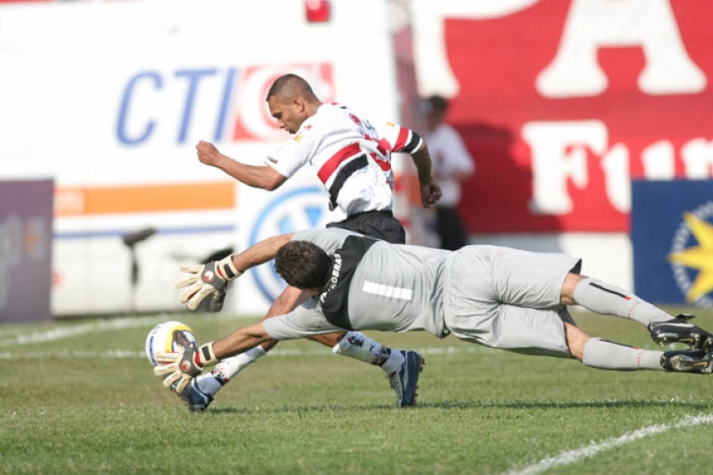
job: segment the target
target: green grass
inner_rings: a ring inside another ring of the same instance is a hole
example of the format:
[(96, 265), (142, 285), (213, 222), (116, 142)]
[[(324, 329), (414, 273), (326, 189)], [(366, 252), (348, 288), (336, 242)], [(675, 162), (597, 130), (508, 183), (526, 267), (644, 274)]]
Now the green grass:
[[(191, 414), (152, 374), (149, 362), (141, 355), (146, 334), (160, 318), (133, 319), (127, 328), (96, 320), (0, 326), (0, 474), (149, 473), (359, 474), (363, 473), (496, 474), (519, 471), (551, 456), (563, 460), (563, 452), (592, 445), (601, 448), (614, 439), (657, 424), (666, 424), (666, 429), (545, 471), (558, 474), (644, 474), (707, 473), (713, 465), (713, 423), (671, 429), (687, 416), (713, 415), (713, 379), (706, 376), (649, 372), (609, 372), (589, 369), (575, 361), (523, 356), (471, 345), (450, 337), (442, 341), (425, 334), (369, 334), (395, 348), (415, 348), (425, 350), (427, 362), (420, 384), (418, 408), (396, 410), (392, 392), (380, 369), (331, 354), (328, 349), (307, 341), (284, 342), (269, 356), (247, 369), (219, 393), (215, 402), (206, 413)], [(586, 332), (616, 341), (656, 350), (644, 328), (634, 323), (609, 317), (577, 314), (575, 318)], [(223, 316), (175, 315), (163, 319), (177, 319), (191, 325), (202, 343), (223, 336), (234, 328), (252, 322)], [(51, 330), (84, 327), (86, 332), (50, 341), (30, 343), (18, 338), (42, 335)], [(713, 329), (713, 312), (699, 317), (700, 325)], [(125, 358), (111, 357), (122, 350)]]

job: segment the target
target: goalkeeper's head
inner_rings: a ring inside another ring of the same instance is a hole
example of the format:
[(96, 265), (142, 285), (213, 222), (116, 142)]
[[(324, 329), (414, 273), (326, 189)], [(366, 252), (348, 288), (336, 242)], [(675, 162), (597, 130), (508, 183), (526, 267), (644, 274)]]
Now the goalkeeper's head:
[(320, 291), (327, 283), (332, 267), (332, 259), (319, 246), (307, 241), (290, 241), (278, 250), (275, 260), (275, 270), (288, 284), (302, 290), (313, 290)]

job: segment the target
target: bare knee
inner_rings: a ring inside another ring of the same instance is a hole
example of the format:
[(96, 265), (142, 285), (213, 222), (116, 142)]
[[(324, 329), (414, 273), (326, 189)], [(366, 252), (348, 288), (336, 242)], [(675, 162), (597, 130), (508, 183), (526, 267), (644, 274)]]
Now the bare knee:
[(567, 275), (561, 289), (561, 304), (566, 305), (572, 305), (576, 304), (574, 297), (574, 293), (577, 286), (581, 281), (589, 277), (582, 275), (569, 272)]
[(586, 343), (592, 338), (573, 324), (565, 322), (565, 332), (567, 345), (571, 355), (578, 360), (582, 362)]

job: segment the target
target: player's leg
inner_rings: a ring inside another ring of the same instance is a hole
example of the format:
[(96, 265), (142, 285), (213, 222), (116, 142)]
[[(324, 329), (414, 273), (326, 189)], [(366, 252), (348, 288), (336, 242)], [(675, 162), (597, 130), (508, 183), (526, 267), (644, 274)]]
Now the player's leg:
[(587, 366), (599, 369), (624, 371), (647, 370), (710, 373), (713, 368), (713, 353), (700, 350), (649, 351), (608, 341), (590, 336), (577, 327), (565, 307), (554, 309), (531, 309), (505, 304), (500, 304), (480, 316), (467, 317), (462, 316), (452, 321), (450, 328), (454, 336), (486, 345), (491, 347), (519, 353), (559, 357), (573, 357)]
[(674, 317), (661, 309), (643, 300), (634, 294), (616, 286), (578, 274), (570, 273), (566, 278), (562, 287), (562, 303), (569, 304), (577, 303), (587, 309), (600, 314), (606, 314), (634, 320), (646, 326), (649, 330), (654, 341), (662, 345), (668, 343), (679, 342), (688, 344), (691, 348), (708, 350), (713, 349), (713, 334), (687, 322), (692, 316), (681, 315)]
[(663, 372), (664, 368), (661, 363), (664, 353), (660, 351), (648, 351), (616, 343), (598, 338), (593, 338), (574, 325), (565, 322), (565, 331), (568, 347), (572, 356), (587, 366), (599, 369), (624, 371), (631, 370), (659, 370)]
[[(396, 351), (383, 347), (375, 342), (367, 340), (363, 334), (356, 332), (349, 332), (332, 347), (335, 353), (351, 357), (380, 366), (385, 371), (387, 378), (397, 397), (397, 403), (399, 407), (407, 407), (415, 404), (417, 386), (419, 375), (425, 361), (420, 353), (409, 350)], [(334, 227), (355, 232), (395, 244), (404, 244), (406, 239), (405, 231), (401, 223), (394, 217), (392, 211), (371, 211), (350, 216), (342, 222), (330, 223), (327, 227)], [(322, 343), (329, 346), (332, 342), (324, 341)], [(328, 338), (334, 335), (323, 335)]]
[(650, 370), (684, 372), (710, 374), (713, 370), (713, 352), (707, 352), (703, 350), (691, 350), (649, 351), (597, 338), (591, 337), (575, 326), (565, 322), (567, 341), (572, 355), (587, 366), (600, 369), (625, 371), (642, 370)]

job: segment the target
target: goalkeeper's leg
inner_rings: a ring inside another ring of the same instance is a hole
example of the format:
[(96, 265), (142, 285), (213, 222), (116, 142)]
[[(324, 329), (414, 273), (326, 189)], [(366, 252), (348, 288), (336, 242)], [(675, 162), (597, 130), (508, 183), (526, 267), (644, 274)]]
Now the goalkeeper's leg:
[(598, 280), (583, 276), (572, 277), (570, 281), (576, 285), (572, 294), (575, 302), (592, 311), (602, 314), (606, 314), (634, 320), (646, 326), (650, 332), (653, 340), (661, 345), (678, 342), (688, 344), (691, 349), (701, 349), (710, 352), (713, 348), (713, 334), (687, 321), (694, 317), (690, 315), (680, 315), (676, 317), (653, 305), (626, 290)]

